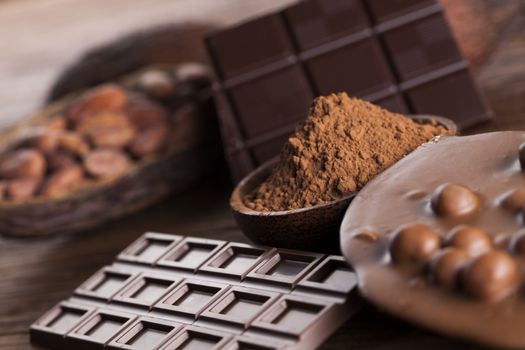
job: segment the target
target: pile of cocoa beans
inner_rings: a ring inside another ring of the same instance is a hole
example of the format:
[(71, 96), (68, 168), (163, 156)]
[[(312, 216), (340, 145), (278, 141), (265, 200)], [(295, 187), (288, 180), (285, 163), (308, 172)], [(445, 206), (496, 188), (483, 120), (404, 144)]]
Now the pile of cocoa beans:
[[(51, 116), (40, 125), (28, 128), (22, 134), (4, 154), (0, 155), (0, 201), (21, 201), (38, 197), (53, 198), (68, 195), (98, 180), (112, 179), (124, 175), (140, 160), (161, 153), (166, 146), (172, 131), (170, 116), (171, 111), (163, 101), (173, 95), (176, 84), (172, 77), (162, 71), (151, 70), (140, 75), (135, 84), (140, 88), (131, 90), (115, 83), (101, 85), (85, 92), (68, 103), (61, 112)], [(190, 66), (181, 71), (191, 72), (196, 70)]]

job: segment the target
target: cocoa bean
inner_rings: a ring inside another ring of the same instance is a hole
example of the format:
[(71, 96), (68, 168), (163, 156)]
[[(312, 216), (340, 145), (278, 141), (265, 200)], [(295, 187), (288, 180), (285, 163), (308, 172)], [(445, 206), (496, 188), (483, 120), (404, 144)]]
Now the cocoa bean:
[(114, 84), (107, 84), (87, 92), (71, 105), (68, 115), (71, 122), (75, 125), (85, 117), (85, 116), (107, 111), (115, 111), (123, 109), (127, 102), (127, 94), (122, 88)]
[(13, 200), (26, 200), (33, 197), (36, 194), (37, 190), (41, 183), (41, 178), (29, 177), (25, 178), (19, 178), (10, 180), (7, 185), (7, 197)]
[(132, 142), (129, 149), (132, 154), (140, 158), (148, 156), (154, 154), (158, 152), (165, 146), (168, 139), (169, 133), (169, 127), (166, 125), (159, 125), (147, 129), (143, 131), (138, 133), (137, 137)]
[(112, 149), (96, 149), (87, 155), (84, 160), (84, 167), (88, 173), (96, 178), (111, 178), (116, 177), (126, 172), (131, 166), (131, 162), (127, 154), (121, 151)]
[(82, 167), (78, 165), (72, 165), (63, 168), (55, 172), (48, 178), (43, 187), (41, 194), (46, 197), (55, 197), (65, 195), (69, 193), (76, 188), (83, 184), (84, 178), (84, 172)]
[(46, 161), (43, 154), (38, 150), (31, 148), (23, 148), (6, 154), (0, 162), (0, 176), (7, 179), (27, 177), (42, 178), (46, 170)]

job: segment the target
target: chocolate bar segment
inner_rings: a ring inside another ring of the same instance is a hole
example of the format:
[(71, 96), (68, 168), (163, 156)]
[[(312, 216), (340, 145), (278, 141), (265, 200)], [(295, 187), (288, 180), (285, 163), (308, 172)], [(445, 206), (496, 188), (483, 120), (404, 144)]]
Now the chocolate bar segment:
[(136, 316), (132, 314), (124, 313), (111, 310), (99, 310), (95, 312), (76, 328), (66, 335), (65, 340), (65, 344), (71, 348), (82, 349), (103, 349), (118, 333), (124, 329), (134, 321)]
[(158, 303), (155, 305), (155, 309), (172, 314), (179, 314), (192, 320), (197, 319), (199, 315), (203, 312), (206, 307), (216, 300), (229, 289), (229, 285), (225, 284), (216, 283), (204, 280), (197, 280), (187, 279), (176, 288)]
[(166, 253), (157, 263), (157, 265), (180, 269), (183, 270), (195, 271), (221, 248), (227, 242), (216, 240), (205, 240), (188, 237), (183, 240)]
[(181, 278), (170, 278), (160, 275), (156, 276), (145, 273), (135, 279), (125, 288), (116, 294), (113, 298), (113, 301), (127, 304), (131, 304), (138, 307), (150, 308), (164, 295), (170, 290), (174, 288), (181, 280)]
[[(462, 57), (437, 0), (347, 0), (312, 0), (300, 2), (280, 11), (209, 35), (206, 41), (217, 75), (214, 91), (226, 153), (233, 179), (237, 182), (259, 165), (277, 155), (283, 144), (298, 123), (304, 119), (313, 97), (340, 92), (346, 92), (397, 112), (412, 114), (438, 115), (452, 119), (463, 129), (487, 120), (490, 115), (469, 73), (468, 66)], [(458, 80), (446, 90), (444, 82)]]
[(181, 236), (156, 233), (147, 233), (141, 237), (141, 239), (137, 240), (123, 251), (117, 258), (122, 261), (137, 262), (147, 264), (152, 264), (158, 260), (168, 249), (183, 240)]
[(327, 1), (302, 1), (290, 7), (283, 11), (285, 18), (289, 24), (294, 39), (300, 49), (305, 50), (334, 40), (354, 33), (368, 29), (369, 24), (367, 15), (362, 5), (359, 1), (347, 1), (329, 0)]
[[(286, 349), (314, 349), (358, 308), (354, 274), (343, 262), (342, 257), (328, 256), (314, 253), (265, 247), (193, 237), (146, 233), (123, 251), (114, 263), (101, 269), (75, 290), (72, 296), (54, 307), (31, 326), (31, 340), (34, 344), (53, 349)], [(154, 244), (158, 245), (146, 260), (141, 254)]]
[(168, 321), (144, 317), (140, 317), (130, 324), (107, 345), (106, 348), (114, 350), (125, 349), (131, 350), (156, 349), (183, 328), (181, 324)]
[(135, 272), (123, 270), (111, 267), (105, 267), (97, 272), (88, 280), (75, 290), (75, 294), (86, 297), (107, 300), (111, 299), (118, 291), (132, 281), (138, 274)]
[(241, 74), (259, 66), (273, 63), (293, 53), (293, 47), (288, 37), (283, 23), (277, 15), (269, 15), (240, 25), (230, 31), (226, 31), (210, 37), (207, 41), (212, 57), (215, 62), (220, 62), (220, 75), (225, 78), (230, 78)]
[(55, 348), (66, 349), (63, 340), (66, 334), (88, 317), (94, 311), (93, 307), (66, 302), (62, 302), (56, 306), (36, 321), (30, 328), (30, 337), (35, 343), (42, 344), (47, 344), (51, 345)]

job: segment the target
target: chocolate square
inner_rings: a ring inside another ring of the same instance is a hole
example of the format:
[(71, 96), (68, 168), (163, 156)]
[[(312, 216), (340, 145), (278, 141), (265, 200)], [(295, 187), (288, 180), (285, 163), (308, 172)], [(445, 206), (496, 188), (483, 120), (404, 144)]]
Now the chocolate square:
[(331, 292), (345, 296), (357, 287), (357, 277), (354, 271), (350, 267), (344, 258), (339, 256), (330, 256), (326, 258), (298, 283), (298, 289), (303, 289), (315, 291), (320, 290)]
[(331, 302), (313, 298), (309, 299), (301, 296), (297, 296), (285, 295), (278, 300), (262, 314), (254, 320), (252, 326), (254, 328), (289, 336), (294, 336), (299, 337), (307, 328), (325, 315), (333, 306)]
[(72, 349), (102, 349), (121, 331), (133, 322), (136, 316), (131, 314), (110, 310), (102, 310), (94, 313), (78, 326), (66, 335), (65, 343)]
[(158, 260), (170, 248), (181, 241), (184, 237), (174, 235), (149, 232), (139, 238), (126, 248), (117, 258), (122, 261), (146, 264), (152, 264)]
[(294, 65), (230, 88), (227, 91), (235, 110), (237, 118), (242, 130), (243, 135), (248, 138), (252, 138), (279, 128), (290, 126), (305, 118), (310, 104), (313, 98), (313, 94), (302, 69), (298, 65)]
[(441, 67), (462, 60), (461, 54), (449, 29), (445, 17), (439, 12), (432, 15), (388, 31), (382, 34), (387, 49), (394, 63), (397, 73), (402, 81), (405, 81)]
[(293, 36), (300, 49), (305, 50), (313, 47), (368, 28), (368, 18), (362, 6), (361, 1), (355, 0), (339, 1), (341, 0), (313, 0), (309, 1), (302, 1), (288, 8), (283, 12), (290, 25)]
[(235, 336), (228, 344), (224, 346), (223, 350), (274, 350), (285, 349), (289, 344), (283, 342), (279, 342), (276, 337), (276, 340), (268, 338), (266, 339), (260, 338), (258, 339), (253, 337), (245, 336)]
[(391, 95), (372, 102), (392, 112), (400, 113), (405, 114), (410, 114), (409, 110), (401, 94), (397, 94)]
[[(389, 87), (394, 83), (394, 79), (390, 72), (389, 68), (378, 43), (375, 38), (367, 38), (331, 51), (307, 60), (305, 64), (311, 77), (317, 93), (321, 95), (327, 95), (336, 92), (346, 92), (351, 95), (363, 97), (367, 95)], [(335, 70), (334, 67), (340, 67)]]
[(157, 263), (157, 265), (162, 266), (191, 271), (195, 271), (199, 267), (222, 247), (227, 243), (223, 241), (189, 237), (188, 237), (187, 237), (163, 256)]
[(145, 317), (140, 317), (130, 324), (117, 335), (106, 347), (106, 348), (114, 350), (123, 349), (131, 350), (156, 349), (168, 340), (182, 328), (182, 325), (175, 322)]
[(436, 4), (436, 0), (364, 0), (370, 10), (373, 19), (375, 23), (379, 23), (398, 17), (402, 16), (407, 14)]
[(214, 325), (218, 327), (227, 326), (237, 327), (241, 329), (245, 329), (251, 321), (270, 306), (278, 298), (279, 294), (273, 292), (234, 286), (227, 291), (201, 314), (198, 319), (198, 324), (205, 324), (213, 327)]
[(126, 270), (110, 267), (105, 267), (97, 272), (85, 282), (75, 290), (75, 294), (84, 297), (106, 300), (108, 301), (116, 294), (138, 276), (138, 273)]
[(285, 58), (289, 55), (293, 53), (293, 46), (289, 39), (284, 23), (280, 15), (276, 14), (271, 14), (212, 35), (207, 38), (208, 45), (212, 58), (221, 77), (227, 79), (241, 74), (262, 66), (267, 65)]
[[(489, 116), (486, 113), (486, 109), (483, 102), (480, 98), (475, 84), (467, 69), (464, 69), (407, 90), (406, 95), (409, 102), (417, 113), (422, 114), (433, 114), (446, 117), (455, 120), (460, 128), (466, 128), (473, 125), (481, 120), (488, 120)], [(461, 99), (455, 98), (461, 95)]]
[(114, 302), (128, 304), (137, 307), (149, 308), (168, 292), (176, 286), (181, 280), (181, 278), (173, 277), (172, 279), (165, 276), (149, 274), (142, 274), (131, 282), (128, 286), (113, 297)]
[(67, 349), (63, 345), (63, 339), (69, 331), (81, 323), (90, 316), (94, 309), (84, 305), (66, 302), (61, 302), (37, 320), (30, 328), (30, 334), (31, 342), (38, 345), (47, 347), (52, 343), (54, 348)]
[(260, 164), (276, 156), (281, 150), (291, 134), (292, 134), (293, 130), (291, 130), (282, 135), (272, 138), (251, 148), (250, 152), (254, 160), (254, 164)]
[(198, 269), (198, 273), (228, 277), (241, 281), (247, 274), (270, 254), (274, 251), (268, 248), (256, 247), (240, 243), (228, 243), (225, 247), (218, 252), (215, 256), (206, 262), (203, 266)]
[(283, 286), (292, 289), (297, 282), (317, 264), (323, 256), (322, 254), (304, 252), (300, 254), (296, 252), (284, 249), (277, 249), (266, 259), (258, 266), (249, 273), (246, 278), (246, 282), (253, 282), (268, 286), (275, 285)]
[(164, 345), (157, 349), (160, 350), (168, 350), (191, 349), (197, 350), (198, 349), (219, 349), (231, 339), (231, 335), (222, 332), (194, 326), (186, 326)]
[(179, 314), (192, 320), (196, 319), (204, 309), (222, 295), (228, 288), (227, 284), (215, 283), (202, 280), (186, 279), (178, 286), (167, 295), (154, 306), (154, 310), (159, 310), (171, 314)]

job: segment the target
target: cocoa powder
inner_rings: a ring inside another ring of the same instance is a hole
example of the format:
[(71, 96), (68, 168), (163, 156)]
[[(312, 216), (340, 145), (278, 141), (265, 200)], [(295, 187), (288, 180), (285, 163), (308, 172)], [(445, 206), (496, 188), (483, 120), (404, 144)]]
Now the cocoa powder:
[(280, 157), (280, 161), (267, 180), (243, 199), (249, 208), (260, 211), (278, 211), (308, 207), (325, 203), (348, 196), (360, 189), (375, 176), (422, 144), (439, 135), (446, 133), (446, 128), (436, 123), (420, 124), (402, 115), (393, 113), (367, 102), (349, 97), (345, 92), (315, 99), (310, 109), (309, 116), (296, 130), (283, 147)]

